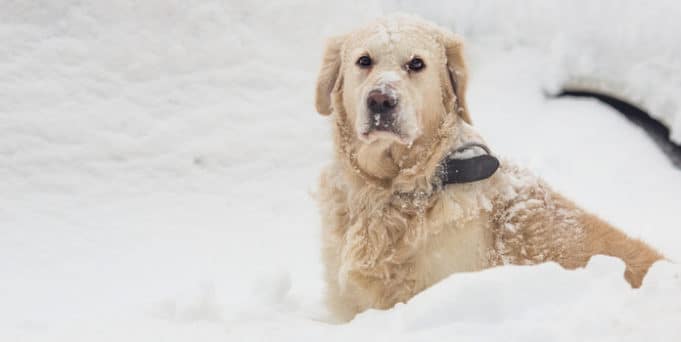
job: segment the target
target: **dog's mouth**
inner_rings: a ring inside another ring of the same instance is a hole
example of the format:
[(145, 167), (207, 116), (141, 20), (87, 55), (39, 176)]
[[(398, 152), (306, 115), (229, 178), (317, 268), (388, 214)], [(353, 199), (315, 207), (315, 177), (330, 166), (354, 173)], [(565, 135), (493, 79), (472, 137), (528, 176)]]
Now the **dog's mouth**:
[(391, 139), (403, 144), (409, 144), (410, 140), (401, 128), (398, 122), (397, 112), (379, 113), (368, 112), (364, 128), (360, 132), (360, 138), (367, 142), (372, 142), (379, 139)]
[(421, 133), (415, 111), (407, 98), (398, 96), (398, 92), (393, 87), (385, 84), (371, 90), (362, 98), (366, 99), (359, 106), (358, 111), (360, 119), (356, 122), (356, 127), (359, 139), (367, 143), (371, 143), (378, 140), (383, 141), (391, 141), (406, 145), (411, 145), (414, 140)]
[(381, 132), (385, 132), (392, 133), (398, 135), (400, 131), (399, 127), (396, 123), (396, 116), (394, 112), (390, 112), (386, 113), (369, 113), (369, 128), (368, 132), (376, 131)]

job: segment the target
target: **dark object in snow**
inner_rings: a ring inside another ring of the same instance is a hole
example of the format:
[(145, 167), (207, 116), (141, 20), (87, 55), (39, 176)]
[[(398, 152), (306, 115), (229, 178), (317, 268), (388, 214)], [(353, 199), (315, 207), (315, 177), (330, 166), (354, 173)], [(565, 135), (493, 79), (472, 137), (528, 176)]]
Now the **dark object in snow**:
[(445, 159), (442, 163), (442, 174), (441, 176), (443, 185), (452, 184), (467, 183), (486, 179), (492, 176), (500, 166), (499, 160), (490, 154), (490, 150), (484, 145), (476, 143), (469, 143), (456, 150), (455, 154), (464, 152), (465, 150), (477, 147), (482, 148), (487, 154), (479, 155), (463, 159), (453, 157)]
[(577, 97), (593, 97), (604, 103), (609, 105), (621, 113), (631, 122), (642, 128), (653, 140), (663, 152), (670, 160), (675, 167), (681, 169), (681, 146), (676, 144), (669, 139), (669, 129), (661, 123), (651, 117), (649, 114), (635, 106), (621, 100), (604, 94), (584, 91), (578, 91), (566, 90), (557, 95), (560, 97), (572, 96)]

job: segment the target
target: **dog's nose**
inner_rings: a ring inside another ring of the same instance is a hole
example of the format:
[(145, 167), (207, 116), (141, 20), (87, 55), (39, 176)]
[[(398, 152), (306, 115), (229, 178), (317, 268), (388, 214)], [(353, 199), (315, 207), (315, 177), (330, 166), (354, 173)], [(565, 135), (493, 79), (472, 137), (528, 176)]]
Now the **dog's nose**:
[(394, 110), (397, 105), (397, 99), (393, 96), (386, 94), (379, 90), (372, 90), (368, 95), (367, 101), (367, 105), (370, 111), (373, 113), (381, 114), (390, 112), (390, 111)]

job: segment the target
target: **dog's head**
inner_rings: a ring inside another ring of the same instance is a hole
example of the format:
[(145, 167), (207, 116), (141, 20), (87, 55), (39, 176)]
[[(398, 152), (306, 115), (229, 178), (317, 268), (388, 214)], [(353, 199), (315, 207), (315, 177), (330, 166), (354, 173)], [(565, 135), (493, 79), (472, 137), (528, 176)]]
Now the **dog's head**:
[(378, 141), (410, 145), (423, 136), (432, 136), (446, 115), (458, 115), (470, 124), (470, 120), (465, 101), (466, 69), (463, 58), (461, 40), (456, 36), (436, 26), (410, 16), (392, 16), (378, 21), (368, 26), (343, 36), (330, 39), (327, 44), (316, 89), (316, 106), (319, 113), (327, 115), (341, 109), (347, 117), (347, 123), (353, 130), (356, 141), (361, 144), (372, 144)]

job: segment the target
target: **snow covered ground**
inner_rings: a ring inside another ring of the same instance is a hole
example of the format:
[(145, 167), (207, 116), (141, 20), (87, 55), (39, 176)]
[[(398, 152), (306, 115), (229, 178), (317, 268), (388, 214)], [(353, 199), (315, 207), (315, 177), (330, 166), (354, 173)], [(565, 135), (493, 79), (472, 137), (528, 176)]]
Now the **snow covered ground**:
[[(681, 339), (681, 266), (671, 262), (656, 263), (640, 290), (630, 290), (622, 279), (623, 266), (618, 260), (599, 256), (584, 270), (566, 271), (553, 264), (525, 267), (504, 267), (471, 274), (457, 274), (391, 311), (369, 311), (347, 325), (325, 324), (318, 246), (319, 226), (313, 193), (318, 171), (330, 157), (329, 120), (314, 113), (313, 90), (323, 39), (394, 10), (417, 12), (465, 35), (472, 72), (469, 100), (474, 122), (496, 151), (529, 167), (578, 203), (661, 250), (670, 260), (681, 260), (681, 175), (645, 134), (614, 111), (593, 100), (549, 97), (545, 94), (595, 74), (615, 95), (639, 94), (629, 99), (654, 113), (655, 108), (678, 108), (681, 72), (668, 61), (681, 54), (673, 25), (681, 6), (669, 0), (650, 5), (634, 1), (563, 2), (535, 1), (456, 2), (348, 1), (343, 3), (295, 1), (114, 1), (106, 2), (0, 0), (0, 253), (0, 341), (95, 341), (410, 340), (519, 340), (668, 341)], [(661, 111), (678, 142), (680, 116), (673, 111)], [(620, 55), (619, 49), (640, 44), (650, 48)], [(633, 72), (624, 65), (629, 60), (642, 62)], [(660, 72), (650, 76), (645, 65), (657, 66)], [(634, 40), (609, 41), (608, 34)]]

